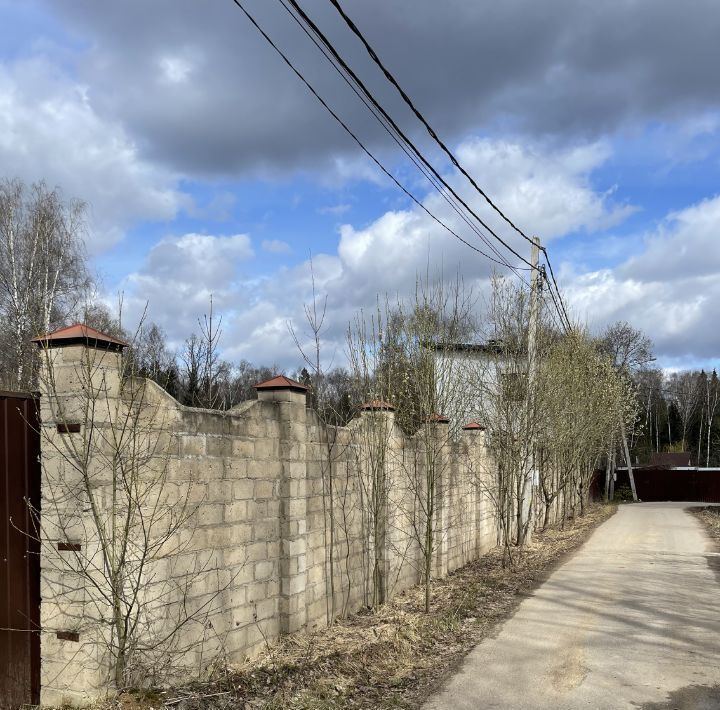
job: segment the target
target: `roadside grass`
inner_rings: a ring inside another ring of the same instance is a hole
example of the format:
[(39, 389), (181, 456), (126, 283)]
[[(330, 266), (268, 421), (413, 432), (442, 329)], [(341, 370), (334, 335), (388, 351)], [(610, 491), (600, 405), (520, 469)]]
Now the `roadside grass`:
[(698, 518), (705, 528), (710, 536), (720, 544), (720, 505), (709, 505), (707, 506), (699, 506), (688, 509), (689, 511)]
[(345, 708), (382, 710), (417, 708), (454, 671), (467, 653), (511, 615), (527, 593), (531, 592), (564, 557), (578, 548), (596, 527), (616, 512), (616, 505), (591, 505), (586, 515), (566, 524), (565, 530), (554, 528), (535, 534), (532, 545), (522, 552), (514, 550), (512, 567), (502, 567), (502, 549), (496, 549), (433, 584), (431, 613), (423, 612), (423, 590), (420, 586), (405, 592), (374, 612), (367, 610), (337, 621), (332, 627), (309, 633), (287, 636), (272, 644), (261, 656), (240, 666), (227, 666), (209, 682), (164, 691), (151, 697), (131, 693), (104, 703), (102, 709), (143, 710), (168, 706), (180, 710), (330, 710)]

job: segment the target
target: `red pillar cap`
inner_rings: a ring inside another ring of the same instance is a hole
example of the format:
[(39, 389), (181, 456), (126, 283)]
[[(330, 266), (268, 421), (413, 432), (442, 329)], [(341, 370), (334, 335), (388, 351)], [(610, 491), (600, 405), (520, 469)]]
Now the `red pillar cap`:
[(359, 406), (361, 410), (370, 411), (384, 410), (387, 411), (394, 411), (395, 407), (390, 403), (379, 399), (375, 399), (366, 402)]
[(283, 375), (279, 375), (257, 384), (253, 387), (258, 391), (283, 390), (289, 390), (299, 392), (307, 392), (307, 387), (296, 381)]
[(487, 428), (475, 421), (467, 423), (463, 428), (463, 430), (468, 430), (483, 431)]
[(449, 424), (449, 418), (444, 415), (438, 413), (434, 413), (427, 417), (427, 421), (442, 424)]
[(113, 350), (122, 350), (128, 343), (81, 323), (77, 323), (57, 330), (51, 333), (36, 337), (31, 340), (41, 346), (50, 347), (60, 347), (79, 344), (83, 344)]

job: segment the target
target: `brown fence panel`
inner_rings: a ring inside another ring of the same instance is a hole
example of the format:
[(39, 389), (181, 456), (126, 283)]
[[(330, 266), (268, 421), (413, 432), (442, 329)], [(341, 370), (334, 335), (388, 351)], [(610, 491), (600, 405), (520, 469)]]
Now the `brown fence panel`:
[[(720, 503), (720, 469), (680, 469), (640, 467), (633, 470), (638, 496), (643, 501), (649, 502), (658, 501), (664, 501)], [(616, 488), (622, 485), (629, 485), (627, 470), (619, 470)]]
[(38, 413), (37, 400), (31, 396), (0, 392), (0, 710), (13, 710), (25, 704), (38, 704), (40, 691), (40, 653), (39, 610), (40, 602), (39, 545), (35, 538), (36, 522), (32, 510), (39, 510), (40, 496), (40, 443), (37, 429)]

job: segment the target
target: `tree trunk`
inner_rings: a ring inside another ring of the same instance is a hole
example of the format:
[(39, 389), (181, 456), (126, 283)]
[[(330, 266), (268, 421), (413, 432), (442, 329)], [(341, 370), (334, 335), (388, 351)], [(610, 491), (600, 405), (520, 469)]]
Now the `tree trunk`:
[(606, 504), (609, 500), (609, 492), (611, 472), (611, 449), (609, 448), (608, 450), (606, 466), (605, 480), (604, 493), (604, 500)]
[(425, 613), (430, 613), (430, 586), (432, 563), (432, 527), (430, 522), (426, 526), (426, 539), (425, 562)]
[(638, 502), (638, 500), (635, 483), (629, 451), (624, 421), (621, 424), (621, 432), (623, 447), (623, 451), (625, 459), (634, 502)]

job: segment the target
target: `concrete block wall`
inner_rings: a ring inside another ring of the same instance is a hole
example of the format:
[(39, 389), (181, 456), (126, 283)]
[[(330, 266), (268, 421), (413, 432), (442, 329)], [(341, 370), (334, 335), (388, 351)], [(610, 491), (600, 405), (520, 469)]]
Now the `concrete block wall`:
[[(255, 654), (281, 635), (326, 625), (329, 615), (349, 614), (372, 603), (374, 546), (366, 511), (371, 487), (363, 431), (365, 414), (346, 427), (326, 427), (307, 406), (304, 392), (291, 388), (258, 391), (258, 399), (224, 412), (183, 407), (153, 382), (138, 379), (124, 391), (142, 392), (143, 423), (155, 457), (146, 463), (149, 478), (161, 476), (162, 485), (153, 504), (166, 511), (187, 511), (148, 569), (141, 596), (148, 634), (159, 636), (189, 614), (172, 638), (143, 655), (145, 679), (173, 670), (185, 677), (202, 674), (216, 660), (236, 662)], [(57, 580), (58, 570), (70, 573), (67, 560), (53, 558), (52, 545), (43, 545), (43, 582), (42, 703), (87, 703), (108, 688), (107, 632), (97, 611), (88, 607), (87, 583), (77, 576), (71, 592)], [(464, 432), (460, 442), (445, 447), (446, 463), (438, 503), (442, 532), (434, 572), (444, 575), (494, 546), (496, 536), (491, 504), (474, 481), (472, 459), (487, 457), (482, 432)], [(387, 501), (381, 543), (386, 598), (420, 582), (422, 557), (412, 528), (419, 511), (409, 476), (423, 461), (420, 441), (404, 436), (387, 411)], [(47, 430), (42, 449), (44, 494), (59, 482), (72, 483), (72, 474), (51, 443), (58, 414), (44, 394), (43, 422)], [(78, 351), (55, 350), (55, 379), (62, 379), (66, 409), (82, 399), (74, 369), (87, 355), (99, 356), (91, 346), (78, 346)], [(120, 402), (117, 353), (104, 353), (103, 367), (114, 403)], [(73, 534), (79, 541), (93, 523), (85, 518)], [(102, 425), (111, 429), (120, 409), (107, 409), (115, 413)], [(71, 630), (76, 636), (59, 639), (56, 633)]]

